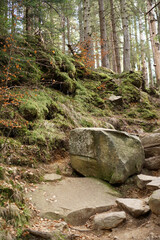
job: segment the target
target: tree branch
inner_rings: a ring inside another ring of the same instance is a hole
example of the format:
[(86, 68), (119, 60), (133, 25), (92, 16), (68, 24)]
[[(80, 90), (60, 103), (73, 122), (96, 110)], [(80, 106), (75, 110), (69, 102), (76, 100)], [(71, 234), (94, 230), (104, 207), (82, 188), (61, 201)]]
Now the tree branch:
[(157, 3), (147, 12), (146, 13), (145, 15), (149, 14), (154, 8), (160, 4), (160, 1)]
[(59, 11), (55, 8), (47, 1), (43, 0), (44, 4), (45, 3), (54, 10), (55, 10), (57, 14), (61, 17), (62, 17), (62, 16)]

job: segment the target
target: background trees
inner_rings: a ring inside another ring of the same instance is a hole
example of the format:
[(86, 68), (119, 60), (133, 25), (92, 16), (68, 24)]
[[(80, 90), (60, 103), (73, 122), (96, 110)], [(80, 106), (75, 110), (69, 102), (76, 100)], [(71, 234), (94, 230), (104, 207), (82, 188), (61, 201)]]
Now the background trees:
[(14, 35), (14, 38), (20, 37), (25, 40), (36, 36), (38, 40), (46, 47), (54, 46), (60, 49), (67, 54), (80, 54), (85, 60), (88, 67), (95, 68), (101, 66), (109, 68), (117, 72), (133, 70), (142, 70), (147, 86), (160, 86), (160, 4), (158, 0), (146, 0), (145, 2), (141, 0), (132, 1), (124, 0), (110, 0), (109, 2), (104, 0), (47, 0), (25, 0), (21, 1), (17, 0), (0, 0), (0, 32), (1, 36), (5, 36)]

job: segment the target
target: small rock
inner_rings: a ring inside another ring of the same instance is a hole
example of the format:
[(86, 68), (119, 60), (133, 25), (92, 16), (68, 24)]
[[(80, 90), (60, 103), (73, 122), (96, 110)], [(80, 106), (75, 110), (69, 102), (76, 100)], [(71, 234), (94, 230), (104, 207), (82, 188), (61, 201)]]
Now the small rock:
[(160, 215), (160, 189), (155, 191), (154, 191), (149, 200), (149, 204), (151, 211), (157, 215)]
[(136, 183), (138, 187), (138, 188), (142, 189), (146, 188), (146, 184), (154, 180), (160, 179), (157, 177), (148, 175), (140, 174), (136, 176)]
[(154, 147), (155, 146), (159, 146), (160, 144), (160, 133), (153, 133), (149, 134), (144, 137), (143, 137), (141, 141), (142, 141), (142, 146), (143, 144), (144, 148)]
[(149, 207), (144, 200), (137, 199), (125, 198), (120, 198), (116, 200), (116, 201), (118, 205), (119, 206), (123, 208), (123, 210), (127, 211), (128, 212), (133, 216), (136, 217), (138, 217), (148, 212), (149, 210), (150, 212), (150, 208)]
[(50, 182), (60, 180), (62, 179), (62, 176), (61, 175), (52, 173), (53, 174), (45, 174), (44, 177), (44, 181), (49, 181)]
[(150, 170), (156, 170), (160, 169), (160, 154), (159, 156), (155, 156), (150, 158), (145, 159), (145, 162), (144, 167)]
[(160, 145), (152, 147), (149, 147), (144, 149), (145, 153), (145, 157), (148, 158), (156, 156), (159, 156), (160, 154)]
[(111, 95), (108, 100), (114, 104), (118, 105), (122, 105), (123, 101), (122, 100), (122, 96)]
[(97, 214), (93, 219), (93, 224), (95, 229), (111, 229), (116, 227), (125, 220), (126, 220), (126, 213), (123, 211), (119, 211), (121, 212), (115, 212), (105, 213)]
[(153, 190), (155, 190), (160, 189), (160, 178), (157, 179), (150, 182), (146, 185), (148, 189)]

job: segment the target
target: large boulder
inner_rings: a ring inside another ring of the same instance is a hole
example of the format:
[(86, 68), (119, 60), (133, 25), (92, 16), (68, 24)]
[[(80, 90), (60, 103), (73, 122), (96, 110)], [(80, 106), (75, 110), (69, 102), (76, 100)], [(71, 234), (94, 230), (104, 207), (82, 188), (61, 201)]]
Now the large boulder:
[(141, 171), (142, 167), (144, 163), (144, 151), (140, 141), (138, 137), (129, 134), (125, 132), (101, 128), (78, 128), (71, 131), (70, 136), (70, 154), (71, 164), (74, 169), (80, 173), (85, 176), (90, 176), (106, 180), (113, 184), (118, 183), (122, 183), (130, 176)]

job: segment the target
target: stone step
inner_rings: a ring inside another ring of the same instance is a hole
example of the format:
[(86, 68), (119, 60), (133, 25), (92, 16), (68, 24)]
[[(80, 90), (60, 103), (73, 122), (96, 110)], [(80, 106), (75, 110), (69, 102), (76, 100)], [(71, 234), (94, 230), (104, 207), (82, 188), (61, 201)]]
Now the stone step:
[(136, 176), (136, 183), (138, 187), (138, 188), (143, 189), (145, 189), (147, 184), (151, 182), (151, 181), (155, 181), (160, 180), (160, 177), (153, 176), (141, 174), (140, 174)]
[(116, 227), (125, 220), (126, 220), (126, 213), (123, 211), (118, 211), (120, 212), (115, 212), (103, 213), (95, 215), (93, 219), (93, 225), (94, 229), (111, 229)]
[(159, 156), (149, 157), (151, 158), (146, 158), (145, 161), (144, 167), (150, 170), (156, 170), (160, 169), (160, 154)]
[(155, 190), (160, 189), (160, 176), (159, 178), (148, 183), (147, 183), (146, 187), (151, 190)]
[(146, 202), (147, 200), (134, 199), (130, 198), (120, 198), (116, 200), (117, 205), (127, 212), (131, 214), (134, 217), (138, 217), (145, 214), (150, 211), (150, 209)]

